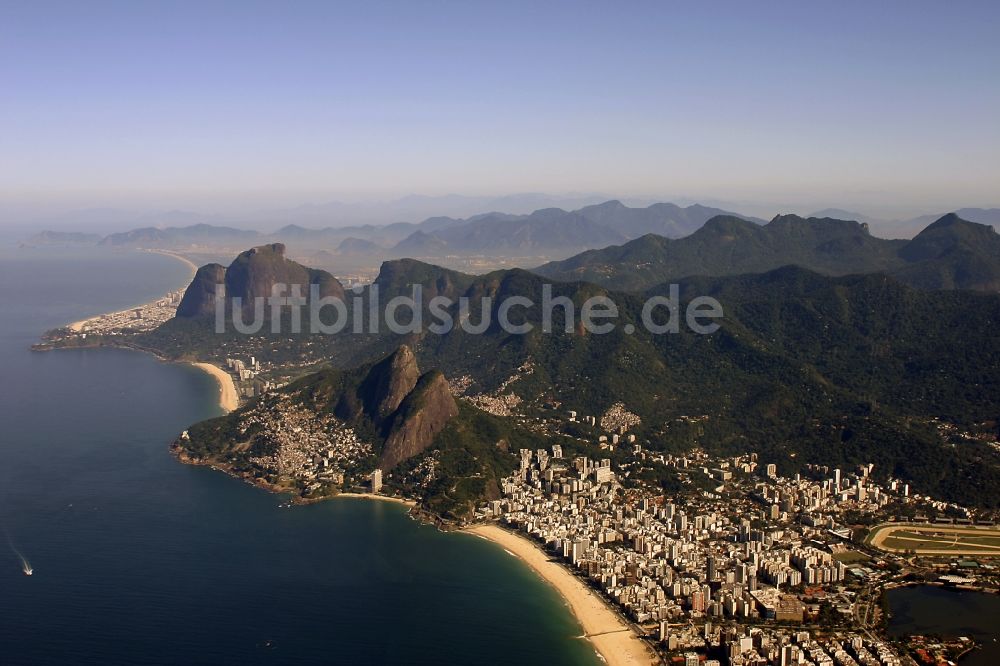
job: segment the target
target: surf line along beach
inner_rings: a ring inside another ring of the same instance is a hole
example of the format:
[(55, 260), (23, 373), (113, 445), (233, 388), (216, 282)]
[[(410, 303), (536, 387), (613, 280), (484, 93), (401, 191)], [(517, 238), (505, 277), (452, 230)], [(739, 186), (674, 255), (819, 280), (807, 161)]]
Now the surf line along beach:
[[(214, 364), (203, 362), (190, 362), (191, 365), (211, 375), (218, 382), (220, 391), (219, 405), (227, 413), (237, 409), (239, 405), (239, 396), (232, 376)], [(163, 298), (161, 298), (149, 303), (109, 314), (95, 316), (69, 324), (67, 328), (77, 333), (84, 332), (87, 327), (93, 326), (107, 316), (121, 315), (138, 308), (147, 308)], [(143, 251), (150, 253), (163, 255), (181, 262), (189, 269), (188, 283), (196, 273), (197, 267), (192, 261), (181, 255), (165, 250), (152, 249)], [(168, 306), (172, 311), (173, 306)]]
[[(238, 408), (239, 404), (239, 397), (232, 376), (214, 364), (203, 362), (192, 362), (191, 365), (209, 374), (218, 382), (220, 390), (219, 404), (222, 409), (228, 413)], [(197, 266), (184, 256), (165, 250), (150, 249), (145, 251), (151, 253), (158, 254), (172, 258), (185, 264), (189, 270), (188, 281), (196, 274)], [(68, 325), (68, 328), (76, 332), (81, 332), (87, 326), (109, 315), (98, 315)], [(125, 312), (136, 308), (129, 308), (120, 312)], [(137, 307), (148, 307), (148, 304)], [(111, 313), (112, 315), (121, 313)]]
[(560, 593), (584, 630), (585, 637), (592, 643), (599, 654), (609, 666), (644, 666), (659, 663), (652, 652), (625, 621), (609, 607), (607, 603), (562, 565), (552, 560), (541, 548), (525, 537), (519, 536), (496, 525), (481, 524), (464, 529), (469, 533), (488, 540), (502, 547), (526, 564)]
[[(110, 313), (97, 315), (68, 324), (66, 327), (76, 333), (84, 332), (85, 328), (98, 322), (105, 317), (117, 315), (122, 315), (138, 308), (147, 308), (160, 299), (156, 299), (151, 303), (146, 303), (140, 304), (118, 311)], [(152, 249), (138, 251), (154, 254), (157, 254), (171, 258), (181, 262), (188, 268), (189, 273), (186, 281), (179, 289), (183, 289), (187, 286), (196, 274), (198, 268), (196, 264), (189, 259), (181, 255), (166, 250)]]
[(234, 381), (231, 375), (214, 364), (203, 362), (193, 362), (191, 365), (209, 374), (216, 379), (219, 385), (220, 393), (219, 403), (221, 408), (228, 413), (238, 408), (239, 404), (238, 397)]

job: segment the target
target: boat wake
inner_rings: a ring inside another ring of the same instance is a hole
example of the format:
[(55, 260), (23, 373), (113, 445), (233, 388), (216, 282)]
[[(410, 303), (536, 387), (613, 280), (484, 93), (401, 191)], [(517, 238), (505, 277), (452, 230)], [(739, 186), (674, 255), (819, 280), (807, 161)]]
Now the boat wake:
[(34, 572), (30, 563), (27, 559), (14, 545), (14, 544), (8, 532), (7, 537), (8, 544), (13, 553), (17, 556), (21, 563), (23, 573), (27, 576), (32, 576)]

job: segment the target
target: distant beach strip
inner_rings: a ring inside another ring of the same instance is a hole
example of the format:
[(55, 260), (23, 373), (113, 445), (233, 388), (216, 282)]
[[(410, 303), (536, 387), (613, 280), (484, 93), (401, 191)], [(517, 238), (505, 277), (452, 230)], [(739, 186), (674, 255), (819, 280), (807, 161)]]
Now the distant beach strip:
[[(227, 413), (234, 411), (239, 405), (238, 395), (232, 375), (213, 364), (202, 362), (193, 362), (193, 366), (200, 369), (214, 377), (219, 385), (220, 391), (219, 406)], [(168, 251), (158, 250), (148, 250), (150, 252), (174, 258), (186, 264), (190, 271), (189, 279), (195, 275), (198, 267), (191, 261), (185, 257)]]
[[(151, 249), (141, 251), (153, 254), (157, 254), (175, 259), (185, 264), (189, 270), (189, 274), (185, 283), (181, 288), (186, 288), (191, 279), (196, 275), (198, 268), (196, 264), (189, 259), (181, 255), (165, 250)], [(67, 328), (77, 333), (82, 332), (85, 327), (108, 315), (100, 314), (68, 324)], [(136, 309), (138, 307), (147, 307), (149, 304), (144, 303), (135, 305), (112, 314), (117, 314)]]
[(176, 259), (185, 264), (190, 269), (190, 277), (194, 276), (198, 269), (198, 266), (193, 261), (182, 255), (168, 250), (158, 249), (146, 249), (142, 251), (158, 254)]
[[(239, 405), (239, 400), (234, 381), (231, 375), (215, 365), (204, 362), (192, 362), (191, 365), (207, 373), (216, 379), (220, 387), (219, 405), (227, 413), (237, 409)], [(145, 252), (157, 254), (175, 259), (185, 264), (189, 270), (188, 281), (194, 276), (197, 270), (197, 266), (184, 256), (166, 250), (150, 249)], [(104, 315), (99, 315), (67, 325), (69, 328), (78, 332), (92, 322), (100, 320)], [(121, 312), (125, 312), (135, 308), (129, 308)]]
[(551, 559), (549, 555), (529, 539), (515, 534), (495, 525), (474, 525), (464, 531), (498, 544), (510, 554), (520, 559), (560, 593), (584, 630), (584, 635), (593, 645), (603, 660), (610, 666), (646, 666), (659, 663), (652, 652), (625, 621), (609, 607), (607, 603), (564, 567)]

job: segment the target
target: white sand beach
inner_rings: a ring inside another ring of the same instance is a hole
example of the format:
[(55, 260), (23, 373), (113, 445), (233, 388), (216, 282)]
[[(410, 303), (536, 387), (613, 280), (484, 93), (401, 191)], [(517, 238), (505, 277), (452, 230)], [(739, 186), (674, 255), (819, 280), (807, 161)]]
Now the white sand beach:
[(652, 651), (643, 643), (627, 623), (611, 609), (603, 599), (559, 563), (551, 560), (550, 556), (528, 538), (516, 535), (495, 525), (477, 525), (464, 530), (470, 533), (492, 541), (523, 561), (545, 580), (558, 590), (583, 628), (585, 635), (593, 644), (600, 655), (609, 666), (639, 666), (659, 663)]
[(231, 375), (215, 365), (209, 363), (199, 362), (194, 362), (192, 365), (206, 372), (214, 377), (220, 385), (220, 399), (219, 404), (227, 413), (235, 410), (238, 406), (238, 398), (234, 381)]
[[(185, 264), (189, 270), (188, 283), (194, 277), (198, 269), (197, 265), (187, 258), (183, 256), (167, 250), (150, 249), (145, 251), (149, 253), (155, 253), (175, 259)], [(72, 331), (78, 333), (82, 332), (85, 326), (90, 325), (100, 320), (104, 315), (97, 315), (68, 324), (66, 327)], [(150, 302), (133, 306), (114, 313), (107, 313), (112, 315), (133, 310), (137, 308), (149, 308)], [(185, 284), (180, 288), (185, 288)], [(155, 299), (152, 303), (156, 303)]]

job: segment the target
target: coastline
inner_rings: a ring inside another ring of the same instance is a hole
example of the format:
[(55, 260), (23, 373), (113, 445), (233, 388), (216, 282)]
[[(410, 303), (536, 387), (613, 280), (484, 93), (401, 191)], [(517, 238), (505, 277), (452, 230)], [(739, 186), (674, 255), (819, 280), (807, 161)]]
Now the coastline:
[(239, 404), (239, 400), (234, 381), (231, 375), (215, 365), (207, 362), (191, 362), (191, 365), (207, 373), (216, 379), (220, 389), (219, 402), (219, 406), (227, 413), (231, 412), (238, 408)]
[(326, 499), (350, 498), (366, 500), (390, 502), (404, 505), (410, 507), (414, 507), (418, 505), (415, 501), (401, 498), (368, 493), (341, 492)]
[(196, 264), (187, 258), (179, 254), (167, 250), (157, 249), (147, 249), (146, 252), (158, 254), (176, 259), (187, 265), (191, 273), (190, 277), (193, 278), (199, 268)]
[(626, 622), (597, 594), (560, 564), (550, 559), (549, 555), (527, 538), (513, 533), (492, 524), (481, 524), (466, 528), (462, 531), (495, 543), (526, 564), (538, 575), (558, 591), (584, 630), (584, 635), (593, 645), (602, 659), (610, 666), (627, 666), (650, 665), (658, 663), (657, 659)]
[(411, 499), (375, 494), (368, 492), (340, 492), (332, 495), (310, 498), (304, 498), (294, 495), (294, 491), (288, 488), (270, 484), (260, 479), (251, 477), (234, 471), (228, 464), (215, 460), (192, 459), (176, 442), (171, 447), (171, 451), (182, 464), (197, 466), (205, 466), (222, 473), (232, 478), (240, 480), (255, 488), (261, 489), (271, 494), (291, 496), (288, 505), (307, 505), (342, 498), (358, 500), (366, 500), (398, 504), (411, 508), (418, 508), (418, 503)]
[[(185, 264), (189, 268), (188, 284), (192, 278), (197, 274), (198, 266), (184, 256), (165, 250), (151, 249), (141, 250), (139, 251), (166, 256), (177, 260)], [(73, 322), (64, 327), (76, 333), (81, 332), (84, 325), (93, 320), (98, 319), (106, 313), (102, 313), (97, 315)], [(118, 312), (130, 310), (147, 305), (146, 303), (140, 303), (124, 309)]]
[[(220, 392), (218, 402), (221, 409), (228, 413), (233, 411), (239, 407), (239, 396), (233, 379), (231, 375), (218, 366), (211, 363), (194, 361), (189, 364), (211, 375), (218, 383)], [(198, 268), (193, 262), (183, 256), (167, 250), (152, 249), (140, 250), (150, 254), (157, 254), (175, 259), (186, 265), (189, 270), (189, 281), (196, 275)], [(80, 332), (86, 323), (98, 319), (104, 315), (97, 315), (70, 324), (66, 327), (75, 332)], [(150, 350), (139, 350), (153, 353), (159, 360), (168, 361)]]

